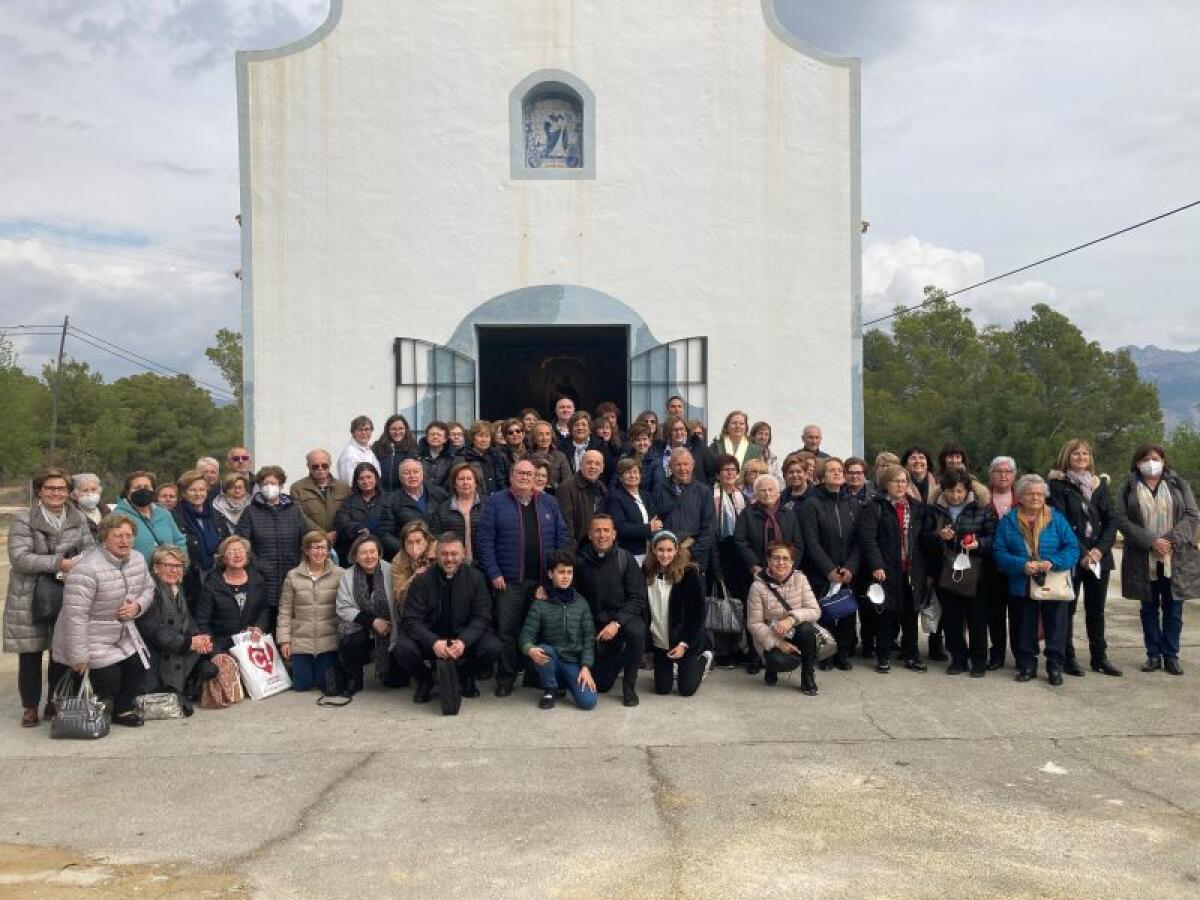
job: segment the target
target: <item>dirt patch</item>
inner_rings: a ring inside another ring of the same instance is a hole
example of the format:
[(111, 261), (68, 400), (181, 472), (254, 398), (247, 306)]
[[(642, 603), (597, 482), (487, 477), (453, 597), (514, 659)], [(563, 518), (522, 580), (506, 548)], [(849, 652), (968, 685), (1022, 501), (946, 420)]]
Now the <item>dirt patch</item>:
[(241, 898), (249, 897), (249, 890), (240, 878), (230, 874), (195, 871), (182, 866), (164, 865), (120, 865), (58, 849), (0, 844), (0, 898), (20, 898), (24, 900), (105, 900), (136, 896), (140, 898)]

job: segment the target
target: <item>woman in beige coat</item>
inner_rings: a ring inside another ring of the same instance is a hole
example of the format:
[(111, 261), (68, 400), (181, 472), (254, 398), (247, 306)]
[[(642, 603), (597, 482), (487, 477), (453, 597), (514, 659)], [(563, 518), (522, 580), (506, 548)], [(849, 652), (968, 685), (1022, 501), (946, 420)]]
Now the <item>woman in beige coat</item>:
[(785, 542), (771, 542), (767, 548), (767, 567), (755, 576), (749, 590), (747, 602), (747, 627), (757, 650), (764, 660), (766, 685), (776, 684), (779, 672), (801, 668), (801, 691), (812, 696), (817, 693), (814, 671), (817, 655), (815, 626), (821, 615), (820, 606), (807, 579), (794, 565), (793, 547)]
[[(34, 476), (32, 483), (35, 500), (29, 510), (19, 510), (10, 526), (7, 545), (10, 569), (3, 623), (3, 650), (19, 654), (18, 686), (23, 708), (22, 727), (31, 727), (39, 724), (38, 707), (41, 699), (43, 654), (50, 646), (53, 622), (33, 622), (32, 605), (38, 579), (56, 579), (59, 586), (84, 551), (95, 544), (85, 516), (68, 501), (69, 477), (63, 470), (47, 469)], [(48, 696), (52, 694), (57, 683), (66, 672), (66, 667), (50, 661), (48, 667)], [(48, 700), (44, 715), (49, 719), (55, 712), (52, 700)]]
[(302, 562), (286, 574), (282, 586), (276, 635), (281, 655), (292, 663), (292, 688), (298, 692), (323, 687), (327, 673), (337, 664), (338, 637), (337, 592), (344, 570), (331, 562), (328, 537), (323, 531), (309, 531), (301, 541)]

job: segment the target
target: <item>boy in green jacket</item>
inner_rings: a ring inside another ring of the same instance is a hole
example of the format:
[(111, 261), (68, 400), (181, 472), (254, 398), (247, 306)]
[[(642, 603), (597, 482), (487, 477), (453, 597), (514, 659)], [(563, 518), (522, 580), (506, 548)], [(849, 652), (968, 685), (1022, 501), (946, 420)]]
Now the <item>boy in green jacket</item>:
[(560, 550), (551, 554), (547, 567), (550, 583), (548, 588), (538, 588), (519, 637), (519, 644), (523, 653), (529, 657), (536, 667), (544, 693), (539, 703), (540, 709), (552, 709), (555, 704), (555, 694), (561, 684), (570, 691), (577, 706), (584, 710), (593, 709), (597, 702), (596, 688), (590, 670), (594, 662), (595, 646), (594, 622), (589, 605), (573, 588), (574, 558), (570, 551)]

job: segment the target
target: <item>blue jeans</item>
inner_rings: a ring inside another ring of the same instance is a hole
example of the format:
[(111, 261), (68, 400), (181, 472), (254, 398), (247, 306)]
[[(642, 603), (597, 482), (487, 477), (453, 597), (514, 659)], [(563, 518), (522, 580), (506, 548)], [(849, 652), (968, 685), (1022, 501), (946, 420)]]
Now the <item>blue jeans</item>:
[(596, 706), (598, 697), (595, 691), (581, 686), (578, 681), (580, 665), (560, 658), (552, 645), (544, 644), (538, 647), (550, 657), (545, 664), (536, 666), (542, 688), (546, 692), (553, 692), (561, 686), (568, 690), (577, 706), (584, 710), (591, 710)]
[(338, 655), (336, 651), (330, 651), (319, 654), (293, 654), (290, 659), (292, 670), (292, 686), (295, 691), (308, 691), (315, 687), (322, 688), (324, 684), (327, 672), (336, 664)]
[(1179, 655), (1183, 618), (1183, 602), (1173, 597), (1171, 580), (1161, 577), (1150, 582), (1150, 597), (1141, 601), (1140, 615), (1147, 655), (1152, 658), (1164, 657), (1168, 659), (1177, 659)]

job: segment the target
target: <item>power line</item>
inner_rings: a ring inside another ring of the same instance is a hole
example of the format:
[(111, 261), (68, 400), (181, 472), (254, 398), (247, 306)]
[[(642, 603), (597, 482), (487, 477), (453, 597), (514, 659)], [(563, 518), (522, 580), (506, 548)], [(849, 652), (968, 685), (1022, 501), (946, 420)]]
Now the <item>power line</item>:
[(230, 399), (234, 399), (233, 395), (224, 389), (198, 380), (193, 376), (151, 359), (120, 345), (110, 341), (76, 326), (72, 325), (69, 329), (77, 339), (90, 343), (96, 341), (137, 360), (142, 368), (157, 369), (169, 374), (191, 378), (193, 382), (211, 392), (220, 394)]
[(223, 390), (198, 381), (191, 376), (158, 364), (150, 365), (135, 356), (127, 354), (118, 349), (111, 348), (81, 335), (75, 327), (71, 326), (69, 330), (72, 337), (81, 342), (140, 368), (155, 374), (180, 376), (189, 378), (195, 384), (220, 399), (228, 401), (235, 401), (236, 397)]
[(895, 311), (863, 323), (864, 327), (888, 320), (902, 314), (920, 309), (938, 300), (955, 296), (1046, 263), (1100, 243), (1200, 205), (1199, 199), (1150, 218), (1019, 267), (945, 294)]

